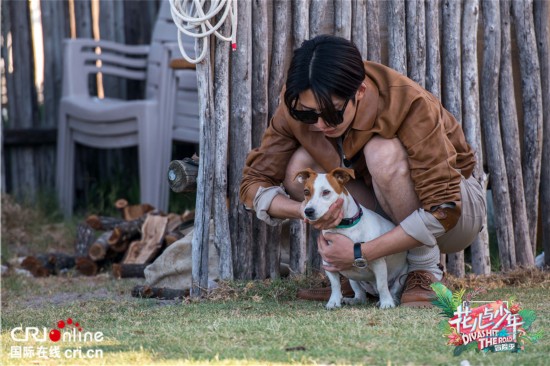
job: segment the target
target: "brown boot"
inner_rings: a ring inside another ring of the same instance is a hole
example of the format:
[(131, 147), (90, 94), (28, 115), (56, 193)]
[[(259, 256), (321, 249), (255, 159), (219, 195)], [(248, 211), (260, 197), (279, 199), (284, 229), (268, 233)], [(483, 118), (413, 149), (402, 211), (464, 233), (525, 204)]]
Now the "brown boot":
[(436, 282), (444, 282), (444, 277), (442, 280), (438, 280), (433, 273), (423, 270), (409, 272), (405, 283), (405, 287), (401, 299), (401, 305), (406, 307), (421, 308), (430, 308), (434, 306), (431, 302), (435, 297), (435, 294), (430, 285)]
[[(330, 297), (332, 291), (330, 286), (326, 287), (315, 288), (305, 289), (300, 289), (297, 293), (297, 298), (305, 300), (320, 301), (328, 301)], [(350, 284), (349, 279), (341, 276), (341, 289), (343, 297), (354, 297), (354, 292)]]

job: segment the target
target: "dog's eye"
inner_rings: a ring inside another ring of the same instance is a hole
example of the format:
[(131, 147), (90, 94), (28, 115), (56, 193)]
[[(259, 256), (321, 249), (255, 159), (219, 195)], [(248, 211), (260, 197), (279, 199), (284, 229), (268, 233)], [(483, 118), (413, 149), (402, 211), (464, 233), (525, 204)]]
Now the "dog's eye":
[(322, 192), (322, 196), (325, 197), (329, 195), (330, 195), (331, 191), (329, 190), (325, 190)]
[(304, 191), (304, 195), (305, 197), (309, 197), (310, 195), (310, 191), (306, 189)]

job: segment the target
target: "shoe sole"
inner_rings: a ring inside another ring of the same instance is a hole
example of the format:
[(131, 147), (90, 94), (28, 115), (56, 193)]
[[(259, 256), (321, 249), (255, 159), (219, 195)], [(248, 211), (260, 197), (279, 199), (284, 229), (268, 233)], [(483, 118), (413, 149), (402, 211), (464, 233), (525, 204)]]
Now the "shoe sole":
[(433, 308), (434, 306), (434, 305), (428, 302), (418, 301), (417, 302), (413, 302), (401, 303), (401, 306), (413, 308)]

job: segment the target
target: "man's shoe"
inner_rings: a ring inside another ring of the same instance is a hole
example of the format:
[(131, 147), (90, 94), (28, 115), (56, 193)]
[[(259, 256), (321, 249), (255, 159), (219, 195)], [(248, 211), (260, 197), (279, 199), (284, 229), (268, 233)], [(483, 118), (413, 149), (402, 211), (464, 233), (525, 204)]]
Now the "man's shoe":
[(444, 274), (442, 279), (438, 281), (433, 273), (423, 270), (419, 270), (408, 273), (403, 293), (401, 297), (401, 305), (406, 307), (421, 308), (430, 308), (434, 306), (431, 302), (436, 296), (430, 285), (436, 282), (444, 282)]
[[(331, 286), (325, 287), (305, 289), (300, 289), (297, 293), (297, 298), (305, 300), (320, 301), (328, 301), (331, 295), (332, 291)], [(349, 279), (342, 277), (341, 280), (341, 289), (343, 297), (354, 297), (354, 292), (350, 284)]]

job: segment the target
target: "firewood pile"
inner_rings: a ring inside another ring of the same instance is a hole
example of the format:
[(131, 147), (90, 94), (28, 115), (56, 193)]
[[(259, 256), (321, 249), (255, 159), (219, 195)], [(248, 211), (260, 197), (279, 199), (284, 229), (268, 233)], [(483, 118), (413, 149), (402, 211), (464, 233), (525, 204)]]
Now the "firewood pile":
[(94, 215), (88, 216), (85, 221), (78, 225), (75, 243), (75, 252), (74, 256), (61, 253), (51, 253), (34, 256), (27, 256), (21, 263), (21, 267), (31, 272), (34, 277), (43, 277), (62, 273), (73, 268), (80, 273), (87, 276), (92, 276), (97, 274), (102, 270), (110, 267), (115, 278), (136, 277), (144, 277), (144, 269), (160, 255), (164, 249), (187, 234), (192, 228), (194, 220), (194, 211), (187, 211), (183, 214), (165, 213), (159, 211), (149, 204), (129, 205), (126, 199), (120, 199), (115, 202), (115, 206), (120, 213), (120, 217), (114, 217)]

